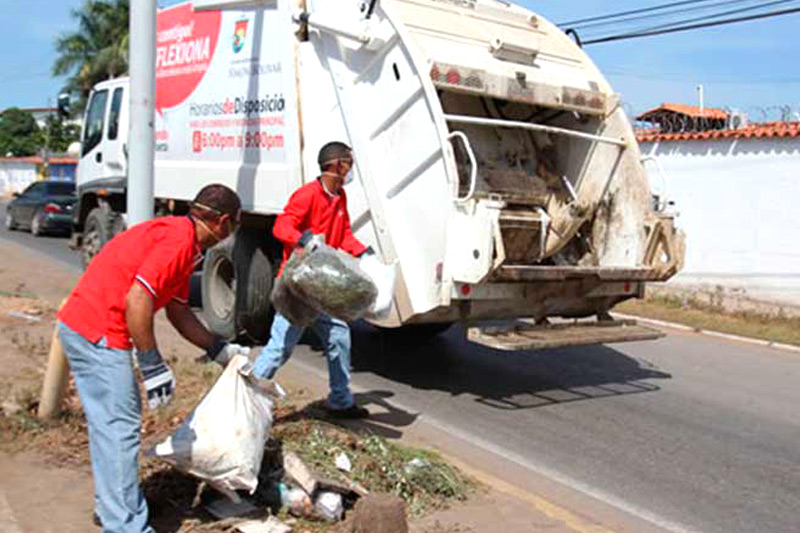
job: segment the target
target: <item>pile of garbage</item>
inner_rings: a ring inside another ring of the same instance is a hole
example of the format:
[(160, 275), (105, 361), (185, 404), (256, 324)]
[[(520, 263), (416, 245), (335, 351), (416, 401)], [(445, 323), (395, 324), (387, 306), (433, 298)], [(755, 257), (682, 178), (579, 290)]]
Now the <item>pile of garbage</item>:
[(357, 523), (360, 515), (364, 528), (350, 530), (377, 533), (368, 526), (372, 519), (363, 518), (377, 513), (393, 517), (385, 522), (394, 526), (385, 532), (407, 532), (406, 514), (419, 515), (420, 507), (436, 508), (429, 503), (461, 498), (466, 495), (452, 485), (454, 480), (468, 484), (463, 476), (443, 463), (428, 459), (424, 452), (412, 454), (375, 436), (358, 436), (345, 429), (315, 418), (313, 403), (293, 422), (284, 422), (274, 430), (273, 406), (285, 393), (276, 383), (254, 379), (252, 365), (246, 356), (234, 356), (215, 384), (172, 435), (148, 451), (148, 455), (166, 461), (180, 471), (190, 474), (217, 491), (204, 491), (214, 496), (205, 499), (205, 508), (222, 521), (237, 520), (233, 526), (244, 533), (292, 531), (291, 520), (335, 523), (347, 519), (349, 525)]

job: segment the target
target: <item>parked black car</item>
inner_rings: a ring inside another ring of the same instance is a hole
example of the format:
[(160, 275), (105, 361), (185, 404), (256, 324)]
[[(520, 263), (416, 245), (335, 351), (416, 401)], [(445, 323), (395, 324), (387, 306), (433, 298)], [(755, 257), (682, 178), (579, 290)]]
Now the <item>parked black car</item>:
[(77, 200), (74, 183), (59, 181), (40, 181), (32, 184), (21, 193), (14, 193), (14, 199), (7, 205), (6, 212), (5, 225), (7, 229), (12, 230), (22, 228), (30, 229), (32, 234), (38, 236), (49, 231), (56, 231), (69, 233), (71, 229), (72, 209)]

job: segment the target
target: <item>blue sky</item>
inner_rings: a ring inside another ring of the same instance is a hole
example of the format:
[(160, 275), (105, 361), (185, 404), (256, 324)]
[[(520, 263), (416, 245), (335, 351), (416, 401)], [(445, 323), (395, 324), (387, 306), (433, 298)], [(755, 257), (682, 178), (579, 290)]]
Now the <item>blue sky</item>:
[[(733, 108), (748, 112), (754, 121), (777, 116), (779, 106), (790, 106), (793, 112), (800, 113), (800, 72), (791, 67), (800, 50), (800, 39), (795, 38), (800, 26), (800, 13), (786, 16), (689, 32), (587, 46), (586, 50), (622, 97), (630, 113), (639, 113), (665, 102), (697, 103), (697, 84), (703, 84), (706, 105)], [(0, 0), (4, 31), (0, 35), (0, 110), (11, 106), (32, 107), (52, 105), (63, 80), (51, 78), (50, 72), (55, 56), (53, 43), (56, 35), (74, 26), (68, 11), (81, 5), (82, 0)], [(663, 4), (666, 0), (552, 0), (546, 1), (516, 0), (520, 4), (557, 23), (575, 19)], [(773, 8), (778, 9), (800, 5), (798, 1)], [(162, 0), (162, 4), (173, 4), (176, 0)]]

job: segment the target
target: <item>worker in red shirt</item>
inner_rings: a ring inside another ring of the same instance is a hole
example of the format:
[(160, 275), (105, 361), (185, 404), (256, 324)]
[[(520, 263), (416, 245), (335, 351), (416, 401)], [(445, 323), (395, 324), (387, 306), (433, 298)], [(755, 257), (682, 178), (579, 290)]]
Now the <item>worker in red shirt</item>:
[[(277, 217), (273, 230), (273, 235), (283, 243), (283, 260), (278, 276), (282, 273), (285, 263), (296, 248), (306, 246), (314, 235), (323, 235), (328, 246), (343, 250), (356, 257), (372, 252), (353, 236), (347, 207), (347, 198), (343, 185), (347, 183), (353, 164), (352, 150), (342, 142), (331, 142), (322, 147), (318, 156), (318, 162), (322, 173), (316, 180), (305, 185), (293, 193), (282, 214)], [(328, 364), (330, 392), (326, 404), (330, 415), (341, 418), (364, 418), (370, 415), (366, 409), (355, 404), (350, 388), (350, 352), (351, 346), (350, 329), (346, 322), (320, 312), (311, 326), (320, 338)], [(271, 329), (270, 340), (260, 353), (254, 364), (254, 373), (258, 378), (271, 379), (279, 367), (288, 361), (303, 332), (304, 327), (292, 325), (281, 313), (276, 313)]]
[(161, 217), (134, 226), (116, 236), (94, 257), (58, 315), (59, 338), (70, 365), (88, 424), (90, 453), (95, 487), (95, 520), (101, 523), (104, 531), (119, 533), (154, 533), (148, 522), (147, 505), (138, 483), (138, 456), (140, 445), (141, 403), (130, 352), (134, 348), (150, 409), (169, 403), (175, 386), (174, 375), (159, 353), (154, 333), (154, 314), (164, 307), (169, 320), (182, 336), (205, 351), (209, 358), (223, 364), (235, 353), (246, 353), (246, 349), (214, 337), (188, 307), (190, 278), (204, 251), (230, 235), (239, 220), (240, 201), (235, 192), (223, 185), (208, 185), (197, 194), (188, 216)]

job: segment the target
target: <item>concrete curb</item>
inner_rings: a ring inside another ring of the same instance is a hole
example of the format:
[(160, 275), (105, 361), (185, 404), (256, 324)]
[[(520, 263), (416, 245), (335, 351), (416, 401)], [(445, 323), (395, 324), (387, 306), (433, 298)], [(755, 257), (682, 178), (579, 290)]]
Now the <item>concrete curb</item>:
[(631, 319), (657, 326), (663, 327), (701, 334), (724, 339), (792, 352), (796, 353), (800, 353), (800, 346), (796, 346), (772, 341), (741, 336), (714, 331), (691, 327), (681, 324), (620, 313), (612, 312), (612, 315), (624, 319)]

